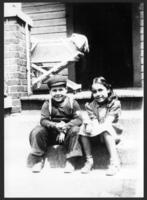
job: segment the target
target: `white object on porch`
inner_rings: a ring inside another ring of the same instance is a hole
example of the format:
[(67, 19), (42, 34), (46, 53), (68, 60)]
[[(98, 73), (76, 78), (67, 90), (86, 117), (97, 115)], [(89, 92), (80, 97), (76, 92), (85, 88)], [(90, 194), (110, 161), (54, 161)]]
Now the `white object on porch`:
[[(71, 37), (65, 39), (51, 40), (46, 40), (38, 41), (38, 43), (35, 39), (33, 45), (32, 43), (31, 54), (32, 52), (31, 59), (31, 66), (33, 70), (37, 70), (37, 77), (32, 80), (32, 87), (37, 86), (38, 87), (42, 86), (41, 85), (48, 77), (53, 75), (59, 72), (64, 68), (68, 67), (70, 63), (77, 62), (80, 58), (80, 56), (84, 56), (84, 54), (89, 52), (89, 48), (88, 41), (87, 37), (83, 35), (74, 33)], [(79, 89), (81, 89), (81, 84), (78, 84), (68, 79), (67, 86), (70, 88), (75, 91)]]

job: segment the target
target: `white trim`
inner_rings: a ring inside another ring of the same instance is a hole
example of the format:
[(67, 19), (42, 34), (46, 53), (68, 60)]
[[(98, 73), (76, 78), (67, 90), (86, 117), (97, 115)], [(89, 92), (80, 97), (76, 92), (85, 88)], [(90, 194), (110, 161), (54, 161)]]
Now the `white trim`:
[(29, 32), (29, 27), (27, 26), (29, 26), (27, 22), (25, 25), (26, 40), (26, 50), (27, 64), (26, 69), (27, 67), (27, 87), (28, 95), (31, 95), (32, 94), (31, 87), (31, 69), (30, 62), (31, 64), (30, 59), (30, 47)]
[(17, 17), (24, 21), (26, 23), (30, 26), (32, 27), (33, 26), (33, 22), (31, 18), (20, 10), (15, 8), (11, 9), (9, 9), (8, 10), (7, 5), (4, 10), (4, 18), (11, 17)]

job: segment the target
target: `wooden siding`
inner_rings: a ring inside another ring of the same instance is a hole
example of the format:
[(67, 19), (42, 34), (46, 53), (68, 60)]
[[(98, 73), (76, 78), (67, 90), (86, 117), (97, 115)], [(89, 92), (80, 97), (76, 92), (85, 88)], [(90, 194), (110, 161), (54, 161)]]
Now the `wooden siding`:
[(57, 2), (35, 2), (25, 3), (26, 2), (22, 3), (22, 11), (28, 15), (30, 16), (33, 21), (33, 26), (31, 31), (31, 35), (35, 38), (39, 40), (46, 39), (52, 39), (61, 38), (65, 38), (67, 34), (66, 21), (66, 15), (65, 4)]

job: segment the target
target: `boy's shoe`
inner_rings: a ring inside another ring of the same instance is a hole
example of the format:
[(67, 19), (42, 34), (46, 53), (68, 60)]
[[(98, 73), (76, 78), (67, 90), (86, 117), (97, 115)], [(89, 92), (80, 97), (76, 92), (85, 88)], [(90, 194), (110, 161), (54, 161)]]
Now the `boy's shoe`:
[(45, 159), (41, 157), (33, 155), (37, 158), (35, 158), (36, 161), (32, 168), (32, 172), (37, 173), (39, 173), (42, 169), (44, 167)]
[(65, 168), (64, 169), (64, 173), (72, 173), (75, 169), (71, 162), (67, 161), (66, 164)]
[(32, 168), (32, 172), (35, 173), (39, 173), (42, 169), (44, 165), (43, 162), (39, 162), (35, 164)]
[(110, 163), (110, 165), (106, 173), (107, 176), (111, 176), (116, 175), (120, 168), (120, 163), (118, 162), (112, 162), (114, 163)]
[(93, 159), (89, 159), (91, 160), (87, 160), (84, 166), (81, 170), (81, 173), (86, 174), (90, 172), (92, 170), (93, 166)]

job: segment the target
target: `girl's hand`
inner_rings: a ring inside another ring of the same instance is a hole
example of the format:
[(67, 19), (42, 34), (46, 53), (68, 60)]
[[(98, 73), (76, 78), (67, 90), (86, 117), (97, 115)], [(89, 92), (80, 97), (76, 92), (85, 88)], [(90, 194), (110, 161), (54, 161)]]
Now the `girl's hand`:
[(62, 143), (63, 142), (65, 138), (65, 134), (61, 132), (57, 137), (56, 140), (57, 141), (60, 143)]
[(85, 128), (86, 133), (90, 134), (92, 132), (92, 128), (91, 124), (87, 124), (86, 123)]

